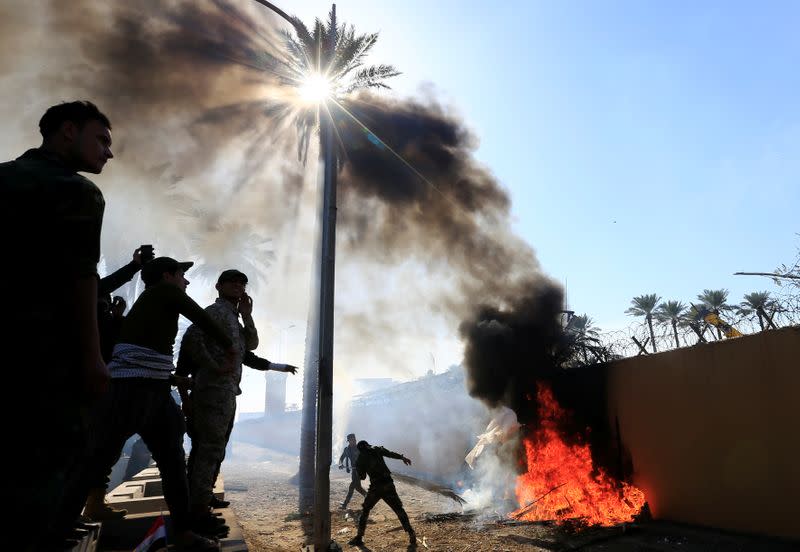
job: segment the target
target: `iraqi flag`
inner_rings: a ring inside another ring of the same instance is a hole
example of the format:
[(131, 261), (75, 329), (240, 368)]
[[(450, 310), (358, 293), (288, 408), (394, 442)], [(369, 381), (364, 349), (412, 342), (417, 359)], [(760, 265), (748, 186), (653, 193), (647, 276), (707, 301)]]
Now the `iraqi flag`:
[(159, 516), (155, 521), (149, 530), (144, 539), (134, 550), (134, 552), (154, 552), (161, 549), (166, 549), (167, 544), (166, 539), (167, 535), (165, 525), (165, 521), (163, 516)]

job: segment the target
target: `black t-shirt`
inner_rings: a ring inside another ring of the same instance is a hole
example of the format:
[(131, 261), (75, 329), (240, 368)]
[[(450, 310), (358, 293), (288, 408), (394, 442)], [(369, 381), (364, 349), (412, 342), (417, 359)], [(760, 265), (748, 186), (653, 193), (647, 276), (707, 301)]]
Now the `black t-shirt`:
[(38, 149), (31, 149), (14, 161), (0, 164), (0, 235), (4, 241), (1, 255), (3, 267), (0, 278), (16, 277), (22, 272), (28, 281), (42, 280), (48, 282), (48, 288), (55, 286), (64, 278), (97, 275), (96, 267), (100, 257), (100, 237), (105, 203), (102, 193), (92, 182), (64, 165), (57, 159)]
[(172, 283), (162, 282), (147, 288), (136, 301), (124, 321), (117, 342), (143, 346), (163, 354), (172, 356), (174, 343), (178, 330), (178, 316), (182, 315), (197, 324), (224, 348), (232, 346), (232, 340), (219, 325), (190, 297), (182, 290)]
[(38, 384), (69, 392), (64, 386), (73, 383), (71, 364), (75, 357), (77, 322), (71, 317), (75, 283), (78, 278), (96, 275), (96, 266), (100, 257), (100, 237), (105, 204), (102, 193), (90, 180), (78, 174), (51, 155), (38, 149), (31, 149), (14, 161), (0, 163), (0, 283), (4, 293), (4, 315), (9, 323), (2, 333), (2, 348), (11, 356), (10, 365), (19, 364), (13, 361), (21, 357), (27, 370), (20, 373), (35, 374)]

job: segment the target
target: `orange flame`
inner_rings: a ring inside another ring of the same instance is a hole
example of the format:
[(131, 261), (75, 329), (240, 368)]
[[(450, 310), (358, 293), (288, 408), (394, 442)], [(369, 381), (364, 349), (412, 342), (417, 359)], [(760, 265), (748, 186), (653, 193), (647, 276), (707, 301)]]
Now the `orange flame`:
[(517, 478), (516, 491), (517, 499), (521, 507), (510, 515), (516, 519), (534, 521), (555, 520), (559, 522), (577, 519), (589, 525), (604, 525), (608, 526), (631, 521), (645, 503), (644, 493), (639, 489), (624, 482), (619, 482), (608, 475), (600, 468), (595, 469), (588, 444), (569, 445), (562, 439), (558, 430), (559, 424), (568, 414), (556, 401), (549, 386), (539, 383), (537, 392), (540, 426), (533, 435), (525, 437), (523, 443), (526, 451), (528, 471)]

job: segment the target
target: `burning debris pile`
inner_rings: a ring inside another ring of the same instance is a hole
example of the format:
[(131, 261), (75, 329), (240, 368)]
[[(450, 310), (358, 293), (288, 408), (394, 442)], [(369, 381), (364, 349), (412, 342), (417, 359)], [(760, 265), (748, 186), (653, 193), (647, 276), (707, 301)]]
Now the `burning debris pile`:
[(523, 442), (526, 458), (527, 471), (517, 478), (516, 495), (522, 507), (510, 515), (517, 519), (536, 521), (553, 520), (573, 520), (590, 525), (611, 525), (632, 521), (644, 506), (645, 498), (641, 490), (624, 482), (619, 482), (611, 477), (601, 468), (594, 465), (588, 443), (568, 443), (561, 437), (560, 422), (568, 414), (556, 401), (551, 389), (545, 383), (539, 383), (537, 393), (537, 402), (539, 406), (539, 421), (538, 428), (524, 437)]
[[(625, 473), (620, 459), (619, 443), (612, 443), (605, 414), (605, 372), (601, 366), (585, 370), (563, 370), (571, 342), (559, 322), (562, 300), (560, 289), (541, 278), (532, 281), (524, 298), (505, 308), (483, 306), (477, 309), (474, 317), (461, 325), (462, 335), (467, 342), (465, 361), (470, 394), (504, 413), (508, 407), (516, 414), (520, 427), (517, 436), (503, 435), (496, 459), (507, 473), (517, 473), (513, 483), (517, 509), (508, 515), (514, 520), (570, 522), (580, 525), (611, 525), (632, 521), (644, 506), (645, 498), (641, 491), (624, 481)], [(516, 447), (516, 456), (510, 460), (507, 453), (499, 454), (510, 440)], [(468, 457), (473, 461), (480, 451), (474, 450)]]

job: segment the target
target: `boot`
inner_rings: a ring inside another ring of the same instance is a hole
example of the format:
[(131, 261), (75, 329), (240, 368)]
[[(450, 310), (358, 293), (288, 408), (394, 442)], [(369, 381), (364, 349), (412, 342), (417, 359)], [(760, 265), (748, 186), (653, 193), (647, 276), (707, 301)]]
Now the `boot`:
[(230, 529), (225, 523), (225, 520), (215, 515), (206, 507), (194, 507), (190, 520), (191, 529), (194, 533), (206, 537), (217, 538), (227, 536)]
[(363, 540), (362, 535), (357, 535), (347, 543), (351, 546), (363, 546), (364, 544)]
[(226, 508), (230, 506), (230, 502), (226, 500), (219, 499), (213, 495), (211, 500), (210, 505), (212, 509), (221, 509)]
[(127, 510), (121, 509), (114, 509), (105, 502), (105, 488), (95, 488), (90, 491), (83, 514), (94, 521), (105, 521), (123, 519), (127, 513)]

